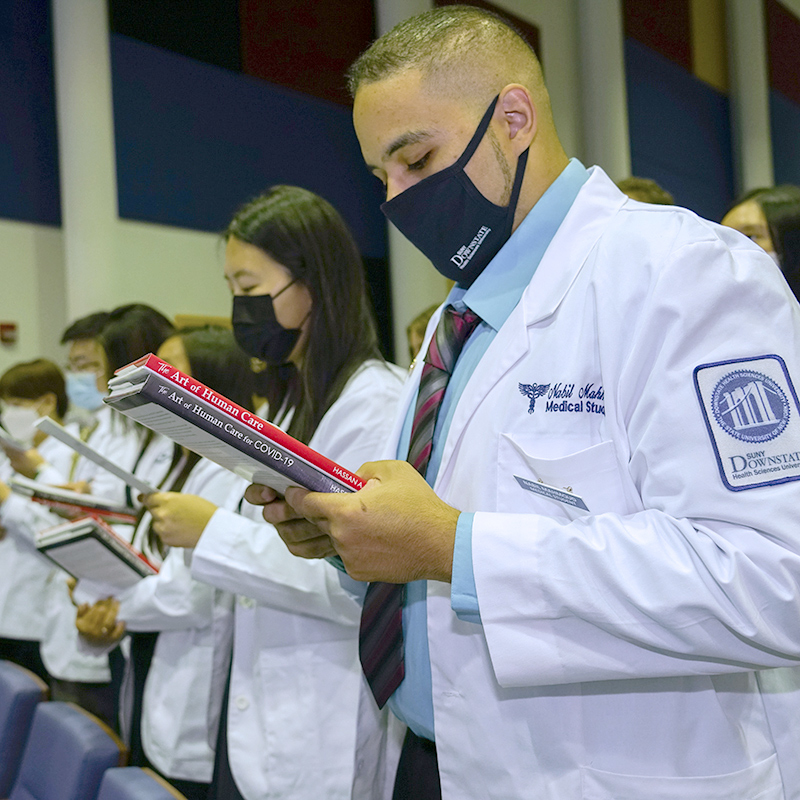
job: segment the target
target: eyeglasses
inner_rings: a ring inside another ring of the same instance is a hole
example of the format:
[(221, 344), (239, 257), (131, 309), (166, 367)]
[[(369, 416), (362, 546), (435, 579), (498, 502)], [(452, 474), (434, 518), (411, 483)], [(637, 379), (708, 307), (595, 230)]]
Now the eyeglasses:
[(68, 371), (75, 372), (90, 372), (96, 375), (103, 373), (105, 367), (99, 361), (77, 357), (78, 358), (68, 360), (66, 367)]

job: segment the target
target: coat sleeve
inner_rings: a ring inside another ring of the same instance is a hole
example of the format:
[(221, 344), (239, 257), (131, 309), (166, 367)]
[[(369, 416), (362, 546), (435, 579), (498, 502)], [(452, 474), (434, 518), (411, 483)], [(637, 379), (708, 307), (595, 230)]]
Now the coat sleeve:
[[(119, 620), (124, 620), (128, 629), (134, 631), (163, 631), (205, 627), (213, 622), (215, 592), (213, 587), (193, 579), (182, 549), (171, 549), (167, 555), (158, 573), (144, 578), (120, 596)], [(242, 480), (235, 475), (212, 463), (201, 460), (191, 473), (184, 487), (185, 494), (196, 494), (216, 504), (221, 504), (237, 490), (242, 492)]]
[[(192, 557), (192, 571), (195, 576), (216, 586), (248, 596), (265, 605), (351, 625), (360, 620), (360, 607), (352, 594), (343, 588), (338, 569), (323, 560), (314, 561), (297, 558), (288, 551), (272, 525), (219, 509), (206, 527)], [(401, 374), (397, 369), (374, 363), (363, 367), (350, 381), (342, 394), (325, 415), (310, 443), (314, 448), (351, 470), (356, 470), (366, 461), (380, 456), (388, 438), (402, 384)], [(245, 514), (260, 518), (259, 508), (245, 509)]]
[(324, 560), (306, 560), (292, 556), (272, 525), (219, 508), (207, 526), (192, 556), (192, 574), (196, 578), (219, 588), (252, 598), (262, 604), (286, 611), (299, 613), (347, 625), (357, 624), (360, 617), (360, 607), (341, 585), (338, 570)]
[[(572, 683), (586, 681), (725, 673), (800, 664), (800, 516), (800, 482), (793, 481), (734, 492), (724, 486), (692, 377), (697, 366), (779, 353), (795, 381), (800, 375), (800, 312), (781, 277), (764, 256), (748, 246), (711, 240), (677, 248), (652, 281), (635, 291), (620, 279), (613, 295), (597, 298), (598, 348), (618, 452), (626, 453), (619, 466), (621, 481), (633, 485), (640, 507), (599, 513), (570, 521), (514, 512), (513, 507), (474, 514), (473, 561), (482, 622), (497, 680), (506, 687)], [(617, 319), (615, 336), (603, 337), (611, 316)], [(791, 402), (791, 415), (799, 411), (796, 397)], [(798, 450), (790, 436), (785, 446)]]

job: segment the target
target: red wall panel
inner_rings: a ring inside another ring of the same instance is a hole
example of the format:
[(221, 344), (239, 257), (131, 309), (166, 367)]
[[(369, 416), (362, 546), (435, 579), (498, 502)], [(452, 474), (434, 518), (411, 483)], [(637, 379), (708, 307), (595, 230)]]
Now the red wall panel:
[(688, 70), (692, 71), (690, 0), (624, 0), (624, 19), (625, 35), (657, 52)]
[(767, 33), (770, 80), (771, 87), (800, 106), (800, 20), (776, 0), (767, 0), (766, 5)]
[(242, 69), (247, 74), (318, 97), (347, 105), (350, 101), (345, 86), (344, 72), (374, 38), (374, 12), (371, 0), (348, 0), (347, 4), (332, 0), (268, 0), (240, 0), (239, 13), (241, 32)]

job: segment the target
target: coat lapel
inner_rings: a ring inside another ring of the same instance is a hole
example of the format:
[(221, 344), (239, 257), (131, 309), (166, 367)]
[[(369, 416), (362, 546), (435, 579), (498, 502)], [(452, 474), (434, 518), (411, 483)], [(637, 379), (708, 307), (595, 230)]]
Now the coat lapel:
[(529, 351), (528, 328), (550, 317), (555, 312), (579, 274), (597, 240), (626, 199), (600, 168), (593, 167), (587, 180), (549, 246), (522, 298), (494, 339), (470, 378), (455, 411), (442, 455), (437, 485), (449, 474), (450, 461), (469, 422), (489, 393), (502, 379)]

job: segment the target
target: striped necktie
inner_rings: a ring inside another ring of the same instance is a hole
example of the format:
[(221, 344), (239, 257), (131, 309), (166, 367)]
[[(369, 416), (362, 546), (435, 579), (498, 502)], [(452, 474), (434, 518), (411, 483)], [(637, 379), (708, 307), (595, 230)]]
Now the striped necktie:
[[(364, 673), (379, 708), (383, 707), (404, 678), (404, 649), (402, 625), (402, 612), (405, 595), (405, 585), (373, 581), (368, 586), (362, 611), (359, 640), (361, 661)], [(450, 304), (444, 310), (425, 356), (409, 444), (408, 461), (425, 477), (429, 463), (437, 418), (452, 370), (466, 340), (480, 321), (479, 317), (468, 309), (458, 313)]]

